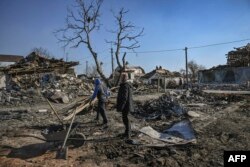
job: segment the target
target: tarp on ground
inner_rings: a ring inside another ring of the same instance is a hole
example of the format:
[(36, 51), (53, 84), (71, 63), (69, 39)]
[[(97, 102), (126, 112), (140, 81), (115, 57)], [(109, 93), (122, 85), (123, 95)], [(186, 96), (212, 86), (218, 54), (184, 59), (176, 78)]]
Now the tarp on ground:
[[(176, 123), (168, 129), (163, 132), (159, 132), (155, 130), (152, 127), (148, 126), (144, 127), (139, 131), (157, 140), (161, 141), (166, 142), (166, 145), (170, 144), (173, 145), (178, 145), (190, 143), (195, 143), (196, 141), (193, 128), (192, 129), (191, 123), (187, 120), (183, 120), (181, 121)], [(163, 146), (162, 143), (161, 145)]]

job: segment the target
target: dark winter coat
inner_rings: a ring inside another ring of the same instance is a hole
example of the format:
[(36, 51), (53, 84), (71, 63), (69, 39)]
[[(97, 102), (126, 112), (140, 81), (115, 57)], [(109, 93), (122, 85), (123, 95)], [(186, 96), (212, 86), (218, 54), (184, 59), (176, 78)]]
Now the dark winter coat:
[(117, 111), (122, 111), (133, 112), (134, 110), (132, 95), (132, 85), (130, 83), (126, 82), (121, 84), (120, 83), (120, 87), (118, 92), (117, 101)]

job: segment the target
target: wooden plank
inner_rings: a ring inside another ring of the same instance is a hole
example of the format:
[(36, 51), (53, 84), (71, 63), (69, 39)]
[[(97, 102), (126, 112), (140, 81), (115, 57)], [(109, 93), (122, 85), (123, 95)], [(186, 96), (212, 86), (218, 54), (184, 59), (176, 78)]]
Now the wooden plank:
[[(76, 108), (76, 114), (80, 113), (82, 110), (90, 106), (89, 101), (89, 99), (86, 100), (86, 98), (83, 103), (79, 106)], [(71, 113), (71, 114), (67, 116), (62, 120), (65, 121), (66, 121), (72, 118), (74, 114), (75, 113)], [(112, 91), (119, 88), (119, 86), (115, 87), (114, 87), (109, 90)], [(97, 98), (96, 98), (92, 101), (92, 105), (94, 105), (97, 100)]]
[[(76, 114), (80, 113), (82, 111), (84, 111), (82, 110), (90, 106), (89, 101), (88, 99), (87, 101), (84, 101), (86, 102), (80, 105), (80, 106), (76, 108)], [(74, 113), (71, 113), (71, 114), (67, 116), (62, 120), (66, 121), (70, 119), (74, 116)], [(92, 102), (93, 105), (97, 100), (98, 99), (94, 99)]]

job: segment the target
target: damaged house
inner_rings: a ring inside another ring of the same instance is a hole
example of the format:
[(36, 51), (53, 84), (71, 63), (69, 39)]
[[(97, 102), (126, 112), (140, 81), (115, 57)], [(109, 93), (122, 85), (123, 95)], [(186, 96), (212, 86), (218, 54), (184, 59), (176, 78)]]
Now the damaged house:
[(53, 59), (46, 58), (39, 54), (35, 52), (32, 52), (27, 56), (16, 63), (8, 66), (3, 69), (4, 74), (5, 72), (6, 78), (6, 87), (11, 89), (14, 85), (15, 88), (22, 88), (26, 89), (32, 87), (38, 87), (43, 86), (44, 82), (47, 80), (52, 79), (48, 77), (50, 76), (55, 76), (55, 74), (66, 74), (64, 73), (75, 75), (74, 73), (74, 69), (72, 67), (77, 65), (80, 63), (76, 62), (65, 62), (62, 60), (60, 60), (52, 58)]
[(27, 56), (16, 63), (3, 68), (2, 67), (2, 72), (6, 78), (4, 88), (0, 93), (0, 104), (6, 104), (10, 105), (14, 104), (18, 104), (25, 101), (22, 99), (26, 99), (26, 102), (30, 100), (39, 99), (41, 98), (41, 94), (52, 101), (59, 103), (67, 103), (78, 96), (81, 96), (88, 93), (93, 89), (90, 83), (77, 78), (73, 67), (79, 64), (79, 62), (66, 62), (61, 59), (47, 58), (34, 51)]
[(206, 70), (199, 71), (198, 75), (198, 79), (199, 83), (206, 84), (210, 84), (214, 83), (221, 84), (244, 84), (249, 82), (250, 80), (250, 44), (247, 44), (246, 46), (235, 48), (236, 50), (228, 52), (227, 57), (227, 65), (223, 65)]
[(232, 51), (228, 52), (227, 57), (227, 65), (234, 67), (249, 67), (250, 65), (250, 43), (249, 43), (245, 46), (237, 48), (236, 47), (234, 51)]
[(2, 89), (0, 93), (0, 104), (7, 105), (18, 105), (22, 103), (31, 103), (35, 100), (40, 101), (42, 97), (44, 97), (54, 102), (59, 103), (68, 103), (72, 100), (80, 96), (89, 95), (92, 90), (92, 83), (87, 80), (84, 80), (77, 78), (73, 67), (79, 64), (79, 62), (66, 62), (61, 59), (47, 58), (34, 51), (27, 56), (16, 63), (8, 66), (2, 69), (6, 79), (5, 82), (5, 89)]
[[(126, 65), (124, 71), (124, 72), (128, 73), (129, 80), (132, 82), (139, 79), (141, 77), (145, 75), (145, 71), (142, 67), (138, 66), (130, 66)], [(120, 69), (118, 66), (115, 70), (114, 75), (114, 81), (117, 81), (118, 77), (119, 79), (120, 73)], [(113, 78), (113, 75), (111, 75), (110, 78)]]
[(159, 84), (162, 87), (174, 87), (182, 84), (183, 82), (183, 78), (182, 78), (180, 73), (176, 72), (173, 72), (173, 73), (165, 69), (164, 69), (160, 66), (156, 66), (156, 68), (150, 72), (141, 77), (141, 79), (144, 84), (157, 85)]

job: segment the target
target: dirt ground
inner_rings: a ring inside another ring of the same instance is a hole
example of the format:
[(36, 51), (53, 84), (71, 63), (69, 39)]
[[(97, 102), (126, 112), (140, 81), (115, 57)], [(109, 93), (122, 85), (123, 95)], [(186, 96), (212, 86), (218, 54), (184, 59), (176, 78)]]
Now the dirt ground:
[[(134, 145), (128, 144), (118, 135), (122, 133), (124, 129), (121, 118), (121, 114), (115, 111), (112, 107), (108, 109), (107, 113), (109, 121), (109, 128), (104, 130), (100, 124), (93, 121), (95, 117), (95, 112), (82, 112), (82, 114), (77, 116), (76, 122), (80, 123), (78, 130), (86, 136), (87, 140), (83, 146), (75, 148), (69, 145), (68, 160), (60, 160), (55, 158), (58, 147), (57, 143), (53, 142), (46, 142), (42, 140), (41, 131), (45, 129), (50, 125), (59, 125), (56, 117), (49, 112), (45, 113), (36, 112), (38, 108), (49, 108), (47, 104), (43, 102), (30, 107), (28, 111), (23, 110), (19, 111), (1, 108), (0, 113), (2, 117), (4, 115), (6, 119), (1, 119), (0, 162), (0, 166), (6, 167), (11, 166), (79, 166), (89, 167), (100, 166), (115, 166), (119, 167), (132, 166), (171, 166), (175, 167), (200, 166), (223, 166), (223, 150), (250, 150), (250, 123), (249, 119), (250, 115), (250, 96), (244, 96), (239, 99), (229, 103), (223, 99), (217, 104), (201, 101), (196, 103), (190, 102), (185, 103), (185, 107), (189, 110), (195, 111), (200, 116), (196, 117), (184, 116), (191, 122), (195, 132), (196, 139), (196, 143), (192, 143), (183, 145), (170, 145), (162, 147), (154, 147), (143, 144), (139, 145)], [(178, 117), (147, 121), (130, 115), (133, 133), (132, 139), (139, 140), (141, 136), (139, 129), (149, 125), (157, 130), (162, 130), (166, 128), (173, 122), (183, 118)], [(162, 94), (155, 94), (146, 96), (135, 96), (134, 100), (142, 102), (152, 99), (156, 99)], [(53, 104), (58, 109), (63, 106)], [(12, 119), (6, 117), (11, 115)]]

